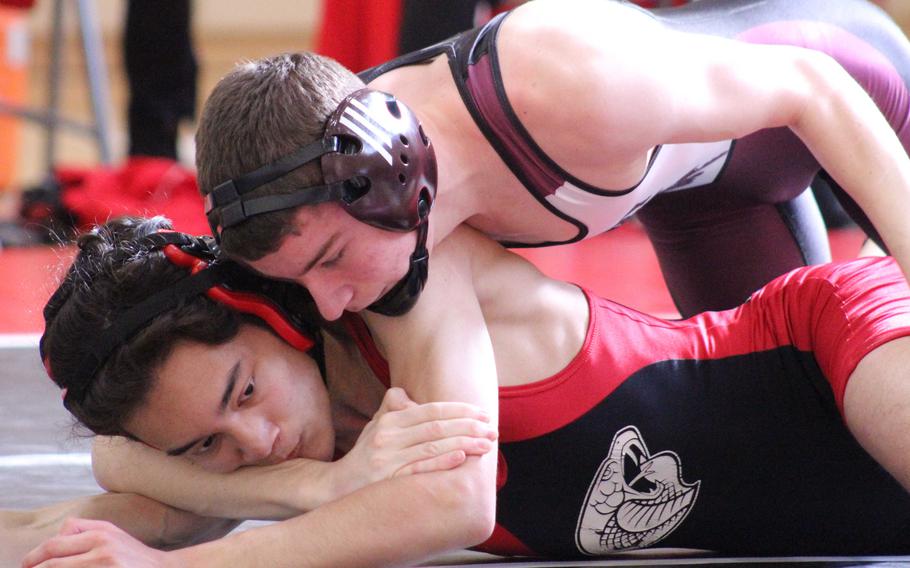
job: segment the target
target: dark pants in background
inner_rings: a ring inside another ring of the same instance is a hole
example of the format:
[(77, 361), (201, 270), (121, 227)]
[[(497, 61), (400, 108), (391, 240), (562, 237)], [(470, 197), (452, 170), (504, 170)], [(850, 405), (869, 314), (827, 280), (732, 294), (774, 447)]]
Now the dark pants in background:
[(178, 125), (183, 120), (193, 118), (196, 106), (196, 90), (197, 64), (191, 40), (191, 0), (129, 0), (128, 5), (124, 41), (124, 58), (129, 87), (128, 126), (130, 156), (156, 156), (176, 159)]

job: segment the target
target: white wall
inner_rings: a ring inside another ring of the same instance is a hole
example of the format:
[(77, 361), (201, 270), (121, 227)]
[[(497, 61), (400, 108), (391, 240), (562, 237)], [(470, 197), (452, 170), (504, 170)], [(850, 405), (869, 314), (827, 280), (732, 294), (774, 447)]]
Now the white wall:
[[(193, 0), (194, 14), (194, 32), (203, 37), (207, 35), (236, 35), (272, 33), (283, 35), (293, 34), (314, 29), (320, 15), (322, 0)], [(121, 34), (126, 0), (94, 0), (94, 6), (105, 37)], [(39, 0), (29, 17), (31, 30), (36, 39), (46, 35), (50, 28), (53, 0)], [(67, 28), (72, 30), (76, 20), (74, 0), (64, 0)]]

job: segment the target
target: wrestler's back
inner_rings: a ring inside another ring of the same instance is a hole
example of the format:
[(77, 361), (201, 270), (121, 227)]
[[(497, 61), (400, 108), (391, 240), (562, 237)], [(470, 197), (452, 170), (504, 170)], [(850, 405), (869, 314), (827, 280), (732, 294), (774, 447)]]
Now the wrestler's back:
[[(558, 46), (565, 37), (583, 35), (592, 20), (597, 22), (599, 41), (615, 42), (615, 54), (630, 53), (626, 40), (641, 30), (646, 34), (660, 28), (655, 22), (684, 31), (731, 37), (763, 23), (790, 19), (843, 25), (862, 38), (874, 38), (876, 47), (902, 71), (910, 69), (902, 33), (882, 12), (860, 0), (789, 2), (785, 0), (703, 0), (687, 8), (655, 12), (656, 17), (633, 6), (610, 2), (580, 2), (534, 2), (517, 9), (503, 21), (496, 43), (503, 86), (520, 122), (545, 156), (574, 177), (606, 192), (623, 192), (637, 185), (647, 171), (653, 148), (626, 144), (628, 133), (605, 132), (596, 121), (560, 121), (559, 116), (578, 117), (577, 108), (586, 104), (558, 93), (571, 92), (558, 85), (571, 83), (572, 75), (584, 66), (579, 62), (567, 66)], [(577, 222), (571, 224), (532, 196), (501, 159), (465, 107), (445, 57), (439, 55), (431, 64), (396, 67), (371, 81), (373, 87), (393, 92), (418, 111), (439, 150), (440, 204), (433, 215), (437, 241), (463, 221), (497, 240), (518, 243), (560, 243), (580, 236)], [(591, 235), (610, 227), (654, 195), (636, 191), (626, 195), (608, 196), (591, 207), (616, 209), (610, 221), (591, 227)], [(602, 148), (597, 160), (578, 158), (580, 145), (590, 146), (594, 140)], [(554, 32), (550, 24), (556, 10), (577, 15), (561, 23), (566, 30)], [(530, 46), (527, 37), (538, 37)], [(576, 17), (588, 10), (585, 18)]]
[(414, 109), (436, 148), (439, 182), (432, 226), (437, 242), (463, 222), (497, 240), (516, 242), (564, 241), (574, 238), (578, 231), (573, 225), (556, 217), (539, 203), (515, 177), (486, 139), (471, 116), (459, 94), (445, 56), (438, 56), (429, 64), (398, 67), (381, 75), (369, 83), (369, 87), (392, 93)]

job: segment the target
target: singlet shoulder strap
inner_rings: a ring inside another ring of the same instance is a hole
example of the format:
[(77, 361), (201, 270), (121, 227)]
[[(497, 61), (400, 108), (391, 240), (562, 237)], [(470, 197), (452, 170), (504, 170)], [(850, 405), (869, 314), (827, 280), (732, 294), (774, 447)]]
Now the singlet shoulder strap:
[(455, 35), (430, 46), (403, 55), (374, 67), (361, 71), (358, 75), (365, 83), (369, 83), (383, 74), (401, 67), (413, 65), (422, 65), (430, 63), (433, 59), (442, 54), (446, 55), (450, 63), (456, 83), (464, 82), (467, 66), (476, 59), (481, 51), (479, 47), (479, 38), (490, 37), (489, 31), (497, 29), (506, 13), (498, 15), (485, 25)]
[(369, 83), (378, 77), (388, 72), (402, 67), (414, 65), (424, 65), (429, 63), (440, 54), (445, 54), (450, 58), (454, 52), (453, 44), (457, 41), (461, 34), (459, 34), (435, 44), (403, 55), (360, 72), (357, 74), (364, 83)]
[[(584, 223), (561, 211), (547, 201), (547, 197), (566, 180), (585, 190), (600, 191), (571, 176), (556, 164), (537, 145), (523, 126), (508, 102), (499, 69), (496, 43), (499, 30), (510, 12), (503, 12), (482, 26), (456, 35), (432, 46), (407, 54), (361, 73), (360, 78), (368, 83), (385, 73), (407, 65), (426, 64), (441, 53), (446, 55), (452, 77), (461, 99), (476, 125), (498, 155), (537, 201), (554, 215), (576, 226), (579, 232), (568, 241), (536, 243), (532, 246), (545, 246), (580, 240), (587, 235), (588, 230)], [(509, 246), (530, 246), (523, 243), (503, 243)]]
[(388, 364), (377, 348), (370, 332), (362, 318), (355, 313), (345, 312), (341, 321), (346, 331), (353, 341), (361, 355), (377, 379), (387, 388), (391, 387), (390, 373)]
[[(546, 196), (568, 179), (578, 187), (600, 191), (576, 179), (559, 167), (536, 143), (524, 127), (508, 100), (499, 67), (499, 58), (497, 50), (497, 39), (499, 31), (506, 18), (511, 12), (503, 12), (482, 27), (467, 33), (456, 46), (455, 55), (449, 59), (452, 75), (462, 100), (478, 128), (505, 164), (537, 201), (556, 216), (576, 226), (579, 232), (571, 239), (559, 242), (541, 242), (530, 246), (546, 246), (574, 242), (587, 236), (588, 229), (583, 223), (553, 206), (547, 201)], [(502, 242), (506, 246), (521, 247), (530, 245), (525, 243)]]

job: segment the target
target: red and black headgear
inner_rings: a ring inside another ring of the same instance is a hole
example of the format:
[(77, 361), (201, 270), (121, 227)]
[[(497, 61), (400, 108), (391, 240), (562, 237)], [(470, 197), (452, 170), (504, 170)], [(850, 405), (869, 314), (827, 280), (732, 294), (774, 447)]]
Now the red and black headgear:
[[(297, 349), (311, 352), (324, 374), (324, 366), (318, 316), (312, 298), (304, 288), (293, 283), (271, 280), (260, 276), (231, 261), (218, 258), (217, 246), (211, 237), (196, 237), (172, 231), (163, 231), (143, 238), (149, 243), (149, 250), (160, 250), (173, 264), (188, 269), (187, 276), (115, 315), (110, 325), (101, 330), (86, 350), (73, 378), (62, 384), (50, 368), (49, 357), (42, 348), (41, 356), (49, 375), (64, 391), (64, 405), (73, 400), (82, 400), (95, 376), (115, 350), (126, 342), (156, 317), (173, 309), (187, 300), (202, 294), (239, 312), (256, 316), (264, 321), (283, 339)], [(56, 294), (64, 293), (62, 286)]]

